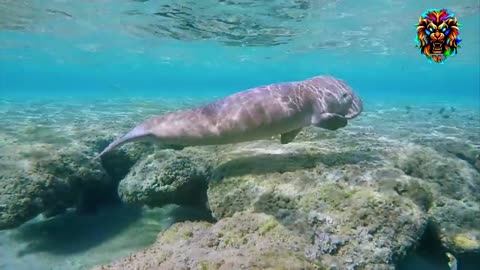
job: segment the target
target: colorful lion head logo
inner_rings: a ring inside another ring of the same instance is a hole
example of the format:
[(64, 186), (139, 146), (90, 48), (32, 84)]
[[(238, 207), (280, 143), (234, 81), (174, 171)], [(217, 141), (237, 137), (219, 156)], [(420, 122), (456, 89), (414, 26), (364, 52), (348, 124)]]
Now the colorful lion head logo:
[(443, 63), (448, 57), (457, 53), (457, 48), (461, 48), (458, 44), (462, 41), (459, 36), (460, 24), (457, 23), (457, 20), (453, 13), (445, 9), (429, 9), (419, 18), (419, 22), (415, 25), (416, 27), (417, 35), (415, 40), (417, 44), (416, 47), (420, 49), (421, 54), (423, 54), (429, 59), (437, 63)]

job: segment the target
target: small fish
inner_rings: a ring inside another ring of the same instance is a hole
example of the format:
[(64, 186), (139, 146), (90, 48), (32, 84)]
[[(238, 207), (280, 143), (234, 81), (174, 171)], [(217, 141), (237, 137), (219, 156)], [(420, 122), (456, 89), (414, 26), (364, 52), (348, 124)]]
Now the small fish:
[(447, 252), (446, 253), (446, 254), (449, 260), (448, 264), (451, 270), (457, 270), (457, 260), (451, 253)]
[(46, 9), (47, 12), (53, 14), (60, 14), (67, 17), (72, 18), (74, 17), (70, 14), (69, 14), (66, 12), (58, 10), (50, 9)]
[(405, 105), (406, 113), (407, 114), (409, 114), (412, 108), (411, 106), (407, 105), (406, 107)]

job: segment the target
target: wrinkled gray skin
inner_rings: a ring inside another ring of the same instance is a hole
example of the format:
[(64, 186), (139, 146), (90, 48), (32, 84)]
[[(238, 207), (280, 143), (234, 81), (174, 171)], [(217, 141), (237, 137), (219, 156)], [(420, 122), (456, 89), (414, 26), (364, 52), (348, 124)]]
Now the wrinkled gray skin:
[(114, 141), (100, 153), (99, 157), (112, 150), (128, 142), (152, 140), (160, 144), (179, 147), (205, 145), (217, 145), (264, 139), (281, 133), (281, 142), (285, 144), (291, 142), (303, 127), (311, 125), (330, 130), (335, 130), (346, 126), (349, 119), (355, 118), (362, 112), (363, 106), (361, 100), (346, 83), (341, 80), (328, 76), (317, 76), (303, 81), (279, 83), (258, 87), (233, 94), (224, 98), (194, 109), (175, 112), (150, 118), (134, 128), (124, 136)]

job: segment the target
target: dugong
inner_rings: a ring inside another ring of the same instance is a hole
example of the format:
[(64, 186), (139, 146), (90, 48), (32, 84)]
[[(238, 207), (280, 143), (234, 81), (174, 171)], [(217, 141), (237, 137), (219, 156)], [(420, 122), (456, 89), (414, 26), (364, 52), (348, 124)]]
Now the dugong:
[(359, 96), (342, 80), (329, 76), (316, 76), (302, 81), (284, 82), (261, 86), (236, 93), (196, 108), (164, 114), (150, 118), (139, 124), (126, 134), (114, 141), (103, 150), (97, 157), (101, 157), (105, 154), (126, 143), (136, 141), (154, 141), (167, 148), (176, 148), (180, 149), (186, 146), (215, 145), (228, 144), (263, 139), (279, 134), (282, 145), (291, 142), (303, 128), (310, 125), (329, 130), (335, 130), (345, 127), (350, 119), (357, 117), (363, 111), (363, 105)]

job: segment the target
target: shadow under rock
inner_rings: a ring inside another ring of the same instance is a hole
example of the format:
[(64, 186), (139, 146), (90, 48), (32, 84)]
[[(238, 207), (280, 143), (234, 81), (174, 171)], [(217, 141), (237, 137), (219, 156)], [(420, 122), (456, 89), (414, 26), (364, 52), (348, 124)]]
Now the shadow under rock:
[(212, 223), (216, 222), (212, 215), (211, 211), (205, 207), (193, 206), (187, 206), (183, 205), (173, 209), (170, 213), (170, 217), (172, 218), (172, 224), (181, 222), (190, 221), (203, 221), (207, 222)]
[[(131, 206), (122, 204), (113, 206), (103, 207), (98, 211), (96, 215), (79, 215), (72, 211), (52, 218), (44, 221), (24, 224), (18, 230), (15, 239), (20, 242), (28, 242), (27, 247), (22, 250), (17, 255), (21, 257), (33, 253), (42, 252), (46, 252), (58, 255), (66, 255), (79, 253), (99, 245), (120, 234), (129, 227), (144, 216), (143, 211), (141, 207)], [(214, 222), (211, 212), (207, 208), (170, 205), (165, 206), (170, 209), (168, 213), (169, 225), (176, 223), (186, 221), (199, 221)]]
[(62, 215), (57, 216), (47, 220), (38, 222), (25, 224), (18, 228), (18, 232), (15, 236), (16, 240), (29, 243), (27, 247), (19, 252), (18, 256), (23, 256), (31, 253), (42, 252), (47, 252), (59, 255), (78, 253), (98, 245), (120, 233), (137, 220), (142, 217), (142, 212), (141, 208), (131, 207), (122, 205), (122, 206), (104, 208), (95, 215), (78, 215), (73, 212), (68, 212)]
[(358, 151), (347, 151), (343, 152), (320, 154), (266, 154), (250, 156), (233, 159), (222, 164), (214, 170), (214, 179), (217, 180), (225, 177), (240, 176), (248, 174), (256, 174), (256, 175), (276, 172), (281, 173), (295, 171), (303, 169), (314, 168), (317, 164), (321, 163), (329, 167), (341, 165), (353, 164), (357, 164), (361, 162), (372, 162), (380, 159), (372, 154)]
[[(97, 208), (102, 205), (111, 205), (120, 204), (121, 200), (117, 192), (119, 183), (129, 172), (134, 165), (141, 157), (141, 153), (150, 153), (152, 150), (150, 143), (138, 143), (135, 150), (132, 154), (127, 153), (125, 149), (116, 149), (116, 150), (105, 154), (105, 156), (101, 158), (101, 164), (105, 171), (112, 181), (104, 186), (98, 186), (86, 188), (85, 192), (86, 196), (82, 197), (82, 201), (78, 208), (80, 212), (95, 213)], [(104, 139), (96, 139), (88, 143), (93, 150), (98, 153), (107, 147), (112, 140)]]

